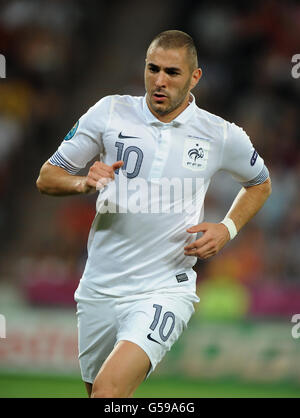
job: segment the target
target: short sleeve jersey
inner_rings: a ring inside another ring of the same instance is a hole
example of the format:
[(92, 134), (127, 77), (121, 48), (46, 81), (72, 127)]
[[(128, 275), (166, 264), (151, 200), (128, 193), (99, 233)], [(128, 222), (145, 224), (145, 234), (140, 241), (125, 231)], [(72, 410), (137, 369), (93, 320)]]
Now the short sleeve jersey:
[(89, 234), (88, 247), (88, 257), (82, 279), (89, 287), (100, 293), (113, 296), (136, 295), (154, 291), (195, 291), (196, 274), (192, 268), (196, 262), (196, 257), (184, 256), (184, 246), (196, 239), (185, 229), (203, 221), (203, 206), (204, 198), (212, 176), (219, 170), (226, 170), (245, 187), (259, 184), (267, 179), (268, 173), (263, 160), (258, 154), (246, 133), (239, 127), (198, 107), (192, 94), (188, 107), (170, 123), (162, 123), (149, 110), (145, 97), (139, 97), (114, 95), (102, 98), (81, 117), (63, 141), (56, 152), (50, 159), (50, 163), (62, 167), (72, 174), (85, 167), (90, 160), (97, 156), (105, 163), (110, 165), (119, 160), (124, 160), (124, 166), (115, 172), (115, 180), (99, 191), (97, 202), (97, 212)]

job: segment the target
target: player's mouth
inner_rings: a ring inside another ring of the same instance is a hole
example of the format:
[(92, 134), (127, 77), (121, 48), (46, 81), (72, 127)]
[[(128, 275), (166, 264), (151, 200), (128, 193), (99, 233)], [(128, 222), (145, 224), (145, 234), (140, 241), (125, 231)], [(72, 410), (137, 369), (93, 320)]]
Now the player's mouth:
[(159, 92), (155, 93), (154, 92), (153, 97), (155, 102), (160, 103), (164, 102), (167, 98), (167, 96), (165, 94), (161, 93), (157, 93)]

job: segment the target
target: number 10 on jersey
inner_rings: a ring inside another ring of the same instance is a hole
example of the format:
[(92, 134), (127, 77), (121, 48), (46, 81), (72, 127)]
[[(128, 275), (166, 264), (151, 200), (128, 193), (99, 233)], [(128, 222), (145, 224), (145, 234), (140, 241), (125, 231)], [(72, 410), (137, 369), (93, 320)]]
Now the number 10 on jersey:
[[(117, 161), (121, 160), (125, 163), (121, 169), (125, 171), (127, 178), (131, 179), (138, 176), (140, 171), (143, 159), (143, 153), (141, 149), (135, 146), (128, 146), (124, 151), (124, 143), (118, 141), (114, 144), (117, 149)], [(130, 160), (131, 172), (127, 171), (128, 161)], [(119, 169), (115, 170), (115, 174), (119, 174)], [(135, 164), (134, 162), (135, 159)]]

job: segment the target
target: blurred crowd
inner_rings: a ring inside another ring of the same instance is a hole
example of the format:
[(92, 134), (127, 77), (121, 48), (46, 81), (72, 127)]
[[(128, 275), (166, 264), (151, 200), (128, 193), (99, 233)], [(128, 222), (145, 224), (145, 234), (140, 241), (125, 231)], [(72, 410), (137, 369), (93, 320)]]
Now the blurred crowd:
[[(188, 32), (195, 40), (203, 73), (199, 86), (194, 92), (199, 106), (243, 127), (264, 159), (272, 178), (273, 194), (262, 211), (229, 247), (209, 262), (198, 262), (196, 267), (200, 281), (222, 276), (247, 285), (258, 283), (300, 284), (300, 199), (299, 195), (300, 159), (298, 119), (300, 98), (300, 80), (291, 77), (292, 56), (300, 52), (300, 4), (296, 1), (281, 2), (277, 0), (214, 3), (206, 1), (187, 0), (174, 3), (170, 20), (160, 30), (175, 28)], [(64, 136), (68, 121), (70, 127), (75, 123), (73, 112), (78, 103), (73, 101), (83, 71), (85, 79), (90, 77), (86, 62), (94, 62), (92, 53), (101, 40), (94, 35), (102, 31), (96, 24), (106, 2), (91, 2), (89, 6), (78, 1), (2, 0), (0, 22), (0, 51), (7, 59), (7, 79), (0, 79), (0, 221), (1, 237), (0, 246), (2, 254), (13, 254), (22, 233), (24, 221), (23, 210), (25, 200), (32, 199), (32, 213), (39, 213), (40, 198), (34, 199), (32, 192), (39, 167), (55, 150), (59, 143), (58, 132)], [(76, 286), (84, 264), (87, 233), (94, 214), (94, 198), (70, 198), (48, 214), (52, 221), (35, 230), (34, 237), (28, 237), (28, 244), (19, 260), (17, 272), (26, 286), (27, 296), (34, 301), (38, 285), (43, 287), (39, 294), (45, 297), (44, 284), (55, 284), (59, 290), (55, 294), (66, 294)], [(221, 221), (239, 188), (234, 188), (229, 177), (219, 176), (208, 193), (205, 209), (206, 220)], [(134, 83), (138, 95), (143, 91), (142, 77)], [(121, 65), (110, 70), (124, 73)], [(133, 74), (128, 74), (128, 85), (132, 84)], [(72, 303), (67, 295), (61, 302)], [(122, 33), (114, 37), (122, 43)]]
[(27, 186), (33, 181), (36, 170), (49, 150), (56, 126), (65, 106), (65, 99), (72, 90), (73, 84), (78, 75), (76, 69), (80, 61), (80, 52), (84, 47), (78, 28), (81, 19), (80, 10), (71, 2), (65, 1), (18, 0), (14, 1), (3, 1), (1, 5), (0, 26), (0, 51), (5, 57), (7, 78), (0, 80), (0, 173), (1, 177), (0, 190), (0, 204), (1, 247), (6, 247), (16, 236), (21, 225), (22, 210), (24, 195)]

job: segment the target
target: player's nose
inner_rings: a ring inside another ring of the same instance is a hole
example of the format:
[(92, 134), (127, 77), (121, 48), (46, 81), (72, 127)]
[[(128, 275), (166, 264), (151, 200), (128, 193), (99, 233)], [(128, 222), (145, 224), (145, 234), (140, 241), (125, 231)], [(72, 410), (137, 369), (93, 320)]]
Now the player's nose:
[(166, 76), (161, 70), (157, 75), (155, 80), (155, 84), (157, 88), (158, 87), (161, 88), (166, 86)]

